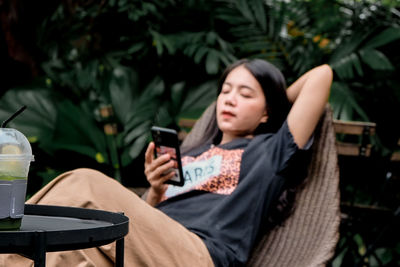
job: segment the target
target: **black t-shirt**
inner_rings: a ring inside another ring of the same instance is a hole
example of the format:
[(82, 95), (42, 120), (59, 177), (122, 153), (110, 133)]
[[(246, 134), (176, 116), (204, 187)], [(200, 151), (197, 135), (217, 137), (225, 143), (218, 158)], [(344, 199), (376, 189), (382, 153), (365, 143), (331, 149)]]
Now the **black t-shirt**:
[[(237, 266), (244, 265), (247, 260), (261, 226), (265, 226), (267, 216), (283, 189), (286, 179), (290, 179), (288, 170), (293, 158), (300, 150), (294, 142), (286, 121), (277, 133), (257, 135), (252, 139), (241, 138), (225, 144), (216, 146), (209, 145), (194, 150), (183, 158), (185, 183), (184, 187), (169, 186), (163, 200), (157, 207), (169, 216), (182, 224), (188, 229), (203, 239), (216, 266)], [(307, 166), (301, 166), (304, 170)]]

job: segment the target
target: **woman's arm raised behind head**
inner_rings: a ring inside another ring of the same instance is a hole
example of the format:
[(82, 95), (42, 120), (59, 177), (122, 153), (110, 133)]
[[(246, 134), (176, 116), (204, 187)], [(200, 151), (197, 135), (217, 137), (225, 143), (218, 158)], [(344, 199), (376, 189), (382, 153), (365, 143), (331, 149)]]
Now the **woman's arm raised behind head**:
[(312, 69), (303, 75), (287, 89), (287, 94), (289, 99), (293, 104), (293, 105), (288, 115), (288, 125), (291, 132), (297, 145), (302, 148), (306, 145), (314, 130), (318, 122), (328, 100), (333, 77), (333, 72), (329, 65), (325, 64)]

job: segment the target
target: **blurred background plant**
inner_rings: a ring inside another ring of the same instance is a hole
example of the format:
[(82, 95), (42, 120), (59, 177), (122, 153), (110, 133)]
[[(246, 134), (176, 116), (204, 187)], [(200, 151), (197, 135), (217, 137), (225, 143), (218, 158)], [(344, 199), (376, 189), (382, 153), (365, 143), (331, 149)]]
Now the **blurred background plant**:
[[(60, 173), (74, 168), (87, 167), (98, 169), (119, 180), (125, 185), (134, 187), (147, 185), (143, 173), (143, 154), (149, 139), (149, 129), (153, 124), (178, 129), (181, 118), (197, 118), (216, 96), (216, 84), (219, 75), (228, 64), (240, 58), (261, 58), (269, 60), (283, 71), (289, 84), (307, 70), (319, 64), (328, 63), (333, 67), (335, 74), (330, 101), (336, 119), (372, 121), (377, 123), (377, 133), (373, 140), (375, 154), (381, 167), (374, 174), (385, 177), (390, 156), (396, 150), (400, 132), (399, 116), (400, 112), (400, 53), (400, 6), (398, 1), (379, 1), (323, 0), (301, 1), (267, 0), (168, 0), (164, 1), (114, 0), (105, 1), (77, 0), (49, 1), (8, 0), (0, 2), (0, 14), (2, 30), (0, 37), (0, 121), (5, 119), (24, 104), (29, 108), (8, 126), (20, 130), (29, 137), (37, 160), (31, 169), (28, 192), (32, 194)], [(378, 251), (380, 256), (368, 255), (369, 263), (399, 263), (400, 247), (398, 242), (391, 250)], [(345, 246), (331, 264), (338, 266), (351, 262), (354, 251)], [(356, 246), (358, 255), (365, 255), (365, 241), (360, 233), (357, 238), (349, 237)], [(400, 199), (397, 194), (391, 204)]]

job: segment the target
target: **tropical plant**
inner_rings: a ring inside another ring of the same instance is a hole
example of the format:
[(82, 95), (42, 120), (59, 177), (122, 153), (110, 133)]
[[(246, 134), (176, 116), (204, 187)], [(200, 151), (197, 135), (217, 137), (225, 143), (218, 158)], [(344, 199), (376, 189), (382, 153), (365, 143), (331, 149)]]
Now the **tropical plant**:
[[(46, 151), (54, 151), (61, 148), (74, 151), (87, 156), (102, 164), (110, 164), (115, 171), (108, 174), (119, 177), (120, 164), (126, 166), (140, 154), (147, 140), (149, 125), (158, 122), (151, 119), (163, 116), (162, 123), (176, 127), (178, 118), (184, 116), (197, 117), (214, 95), (212, 87), (216, 80), (216, 74), (236, 58), (255, 57), (267, 59), (282, 69), (290, 82), (310, 68), (324, 62), (329, 62), (337, 74), (330, 99), (336, 118), (350, 120), (377, 120), (376, 116), (366, 109), (378, 88), (386, 87), (399, 100), (395, 90), (398, 84), (393, 78), (396, 72), (394, 66), (400, 61), (392, 62), (394, 50), (385, 49), (400, 39), (399, 22), (393, 7), (386, 7), (378, 3), (336, 1), (267, 1), (221, 0), (216, 1), (114, 1), (60, 4), (38, 25), (37, 46), (41, 52), (37, 57), (42, 66), (40, 87), (77, 106), (70, 109), (83, 113), (93, 123), (81, 123), (81, 127), (92, 125), (99, 132), (87, 130), (87, 134), (94, 134), (93, 140), (97, 140), (102, 130), (101, 119), (98, 115), (100, 107), (111, 105), (115, 112), (114, 120), (119, 126), (120, 133), (114, 141), (88, 142), (85, 149), (77, 149), (67, 131), (57, 131), (70, 141), (63, 146), (46, 147)], [(197, 96), (206, 95), (205, 101), (188, 101), (197, 103), (197, 111), (193, 112), (185, 106), (186, 114), (181, 112), (182, 103), (189, 95)], [(3, 107), (5, 116), (13, 111)], [(122, 152), (121, 147), (129, 147), (128, 152)], [(114, 155), (106, 158), (106, 151)], [(200, 92), (195, 95), (192, 91)]]

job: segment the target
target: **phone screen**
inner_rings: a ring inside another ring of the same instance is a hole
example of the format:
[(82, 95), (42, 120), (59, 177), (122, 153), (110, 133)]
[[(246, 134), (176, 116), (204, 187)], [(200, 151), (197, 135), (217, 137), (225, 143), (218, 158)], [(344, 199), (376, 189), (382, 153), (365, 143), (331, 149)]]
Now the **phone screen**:
[(174, 163), (174, 167), (166, 171), (166, 173), (173, 171), (175, 175), (169, 180), (166, 183), (172, 184), (180, 186), (183, 186), (184, 182), (182, 169), (180, 157), (179, 144), (178, 136), (176, 131), (172, 129), (158, 127), (154, 126), (152, 129), (152, 136), (155, 143), (155, 156), (158, 157), (164, 154), (168, 153), (171, 157), (171, 159)]

